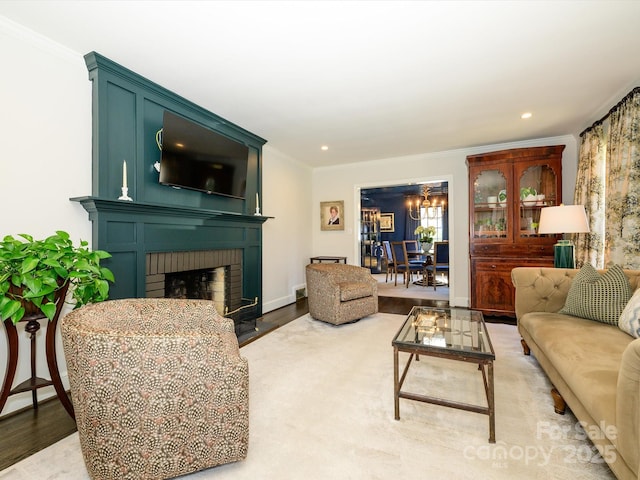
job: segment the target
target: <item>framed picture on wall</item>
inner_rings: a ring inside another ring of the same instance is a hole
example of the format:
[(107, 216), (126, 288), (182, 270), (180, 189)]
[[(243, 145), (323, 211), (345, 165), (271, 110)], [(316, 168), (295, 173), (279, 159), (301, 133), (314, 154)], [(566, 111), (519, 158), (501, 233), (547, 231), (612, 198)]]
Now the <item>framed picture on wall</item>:
[(344, 208), (344, 201), (329, 201), (320, 203), (321, 217), (321, 231), (340, 230), (344, 230), (344, 222), (345, 220), (343, 216)]
[(380, 232), (395, 232), (394, 219), (394, 213), (380, 213)]

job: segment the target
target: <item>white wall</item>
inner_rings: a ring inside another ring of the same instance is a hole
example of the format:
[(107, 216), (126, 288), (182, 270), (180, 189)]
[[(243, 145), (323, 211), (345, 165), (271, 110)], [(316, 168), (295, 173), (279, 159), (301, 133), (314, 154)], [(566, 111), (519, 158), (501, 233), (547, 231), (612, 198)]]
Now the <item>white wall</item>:
[(311, 196), (312, 184), (311, 169), (277, 151), (266, 144), (263, 149), (263, 195), (264, 199), (262, 213), (275, 218), (266, 221), (263, 226), (263, 311), (267, 312), (288, 304), (295, 302), (295, 290), (305, 286), (305, 274), (304, 269), (311, 255), (312, 223), (309, 213), (312, 209)]
[[(562, 144), (566, 145), (563, 155), (563, 197), (567, 203), (572, 203), (577, 167), (577, 147), (575, 138), (571, 135), (506, 144), (492, 145), (464, 149), (394, 158), (315, 169), (313, 173), (312, 223), (313, 235), (313, 255), (334, 255), (347, 256), (350, 264), (359, 265), (359, 192), (361, 188), (405, 184), (415, 182), (444, 180), (449, 182), (450, 243), (454, 246), (450, 252), (451, 272), (450, 302), (452, 306), (468, 306), (470, 293), (469, 279), (468, 204), (468, 176), (466, 162), (467, 155), (513, 148)], [(320, 202), (345, 200), (345, 231), (320, 231)]]
[(67, 230), (74, 239), (82, 238), (90, 241), (91, 228), (86, 212), (78, 203), (69, 201), (70, 197), (86, 195), (91, 193), (91, 86), (82, 56), (4, 23), (0, 16), (0, 63), (3, 72), (0, 76), (0, 102), (2, 109), (0, 120), (0, 134), (2, 138), (2, 160), (0, 164), (0, 199), (2, 207), (2, 219), (0, 230), (1, 236), (25, 232), (39, 236), (48, 235), (58, 229)]
[[(86, 212), (78, 203), (69, 201), (70, 197), (86, 195), (91, 193), (91, 88), (83, 57), (0, 18), (0, 103), (2, 110), (0, 117), (0, 143), (2, 147), (2, 159), (0, 163), (0, 204), (2, 208), (0, 227), (0, 237), (27, 233), (41, 239), (61, 229), (69, 232), (76, 243), (81, 239), (91, 241), (91, 226)], [(19, 325), (20, 360), (14, 385), (29, 378), (29, 349), (28, 334), (24, 334), (24, 324)], [(9, 397), (2, 415), (30, 404), (30, 392)], [(43, 327), (38, 334), (38, 376), (49, 378), (45, 360)], [(0, 378), (5, 378), (7, 346), (6, 337), (3, 332), (0, 336)], [(51, 386), (38, 391), (39, 398), (44, 398), (55, 394)], [(59, 355), (60, 369), (66, 371), (64, 357)], [(58, 337), (58, 348), (61, 353), (61, 345)]]

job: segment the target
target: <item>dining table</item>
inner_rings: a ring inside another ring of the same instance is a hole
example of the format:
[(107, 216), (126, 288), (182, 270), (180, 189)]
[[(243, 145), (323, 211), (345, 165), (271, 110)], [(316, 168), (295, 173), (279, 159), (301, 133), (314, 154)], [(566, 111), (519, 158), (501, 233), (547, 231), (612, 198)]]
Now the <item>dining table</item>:
[(419, 249), (406, 249), (407, 255), (410, 262), (415, 262), (419, 259), (423, 260), (422, 261), (422, 277), (412, 283), (419, 286), (433, 286), (433, 276), (431, 271), (427, 270), (426, 266), (432, 265), (432, 256), (428, 252), (426, 253)]

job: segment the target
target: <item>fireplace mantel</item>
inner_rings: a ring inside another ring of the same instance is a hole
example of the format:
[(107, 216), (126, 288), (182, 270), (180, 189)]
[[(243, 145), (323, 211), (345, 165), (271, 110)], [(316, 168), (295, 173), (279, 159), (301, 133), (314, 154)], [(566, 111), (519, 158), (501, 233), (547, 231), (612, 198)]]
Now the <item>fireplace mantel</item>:
[(100, 211), (104, 212), (121, 213), (132, 215), (142, 215), (169, 216), (197, 218), (205, 220), (210, 219), (222, 219), (226, 221), (230, 221), (256, 223), (262, 224), (268, 219), (274, 217), (259, 215), (246, 215), (233, 212), (228, 212), (170, 205), (145, 203), (106, 199), (88, 196), (70, 198), (71, 201), (75, 201), (81, 203), (90, 216), (90, 219), (93, 220), (92, 216)]

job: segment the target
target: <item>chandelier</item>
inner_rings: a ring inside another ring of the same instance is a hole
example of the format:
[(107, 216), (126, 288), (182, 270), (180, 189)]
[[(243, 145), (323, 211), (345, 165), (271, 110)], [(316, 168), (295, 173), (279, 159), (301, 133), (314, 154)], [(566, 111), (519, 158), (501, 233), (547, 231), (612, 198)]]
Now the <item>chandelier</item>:
[(426, 218), (434, 218), (442, 216), (442, 211), (446, 202), (443, 200), (438, 204), (437, 200), (431, 201), (429, 200), (430, 192), (430, 187), (426, 184), (422, 186), (422, 195), (417, 197), (414, 202), (411, 199), (407, 200), (408, 213), (411, 219), (415, 221), (419, 221)]

